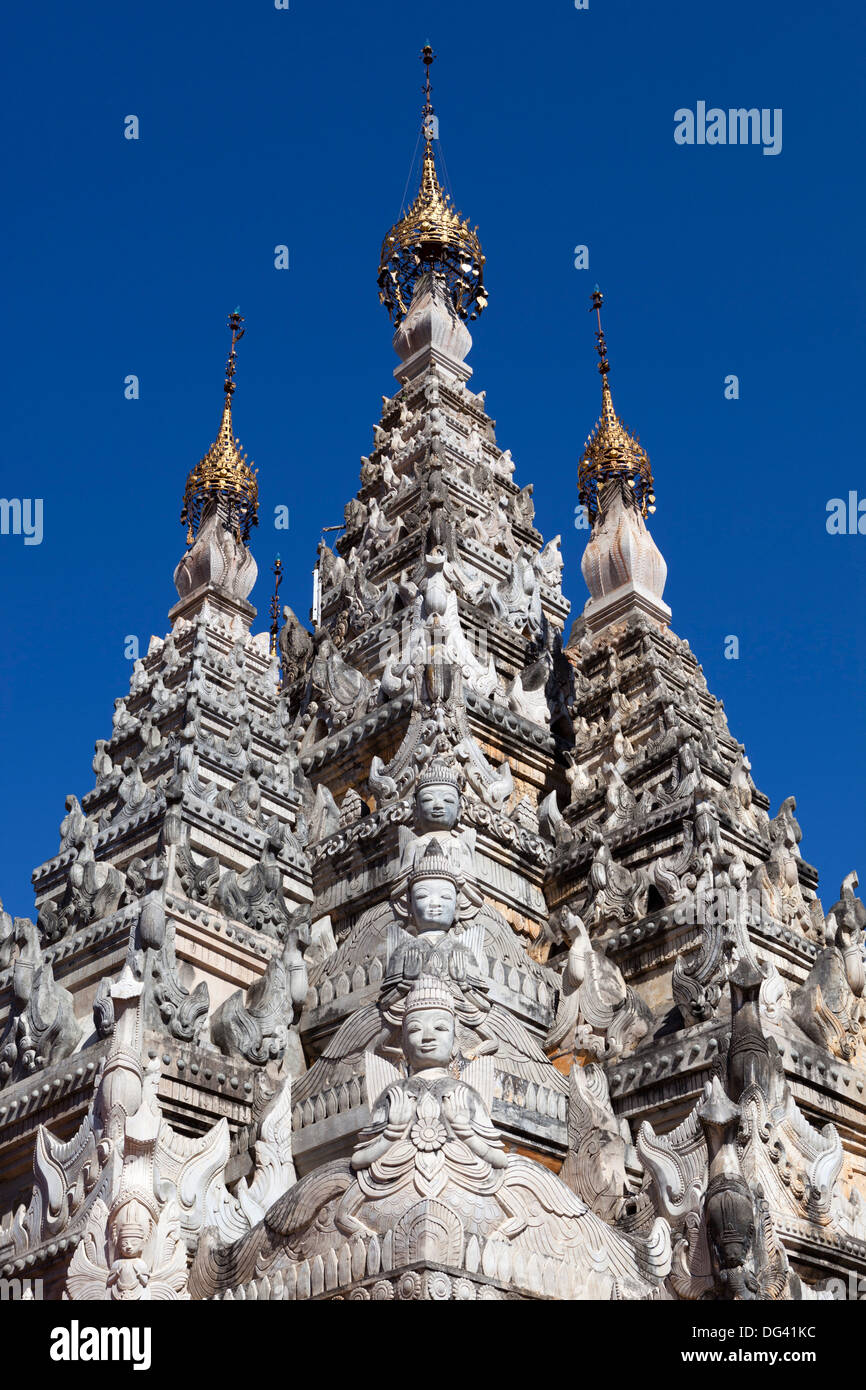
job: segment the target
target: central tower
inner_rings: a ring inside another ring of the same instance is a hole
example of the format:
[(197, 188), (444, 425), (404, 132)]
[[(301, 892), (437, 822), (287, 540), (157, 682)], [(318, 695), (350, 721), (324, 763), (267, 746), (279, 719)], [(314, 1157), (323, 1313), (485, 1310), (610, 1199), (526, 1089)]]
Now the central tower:
[(309, 635), (291, 614), (280, 639), (287, 654), (308, 650), (308, 661), (286, 660), (286, 693), (298, 733), (301, 765), (315, 787), (322, 837), (311, 857), (321, 933), (338, 948), (313, 968), (300, 1032), (314, 1065), (296, 1086), (294, 1152), (301, 1172), (350, 1146), (367, 1116), (358, 1039), (338, 1040), (340, 1028), (377, 995), (393, 947), (388, 924), (406, 918), (405, 893), (413, 833), (432, 836), (438, 828), (424, 810), (424, 788), (452, 787), (454, 804), (441, 824), (443, 854), (454, 856), (462, 875), (457, 916), (486, 962), (504, 1037), (496, 1050), (493, 1113), (513, 1144), (558, 1167), (565, 1151), (566, 1081), (544, 1058), (542, 1044), (551, 1021), (556, 981), (545, 968), (543, 871), (552, 851), (539, 834), (538, 805), (566, 785), (570, 667), (561, 646), (568, 605), (562, 596), (559, 536), (545, 546), (533, 523), (532, 485), (519, 487), (511, 454), (499, 448), (483, 395), (468, 390), (470, 337), (466, 324), (486, 307), (481, 241), (441, 187), (436, 167), (430, 73), (433, 50), (424, 48), (423, 155), (419, 193), (384, 239), (379, 270), (380, 297), (393, 320), (399, 390), (387, 398), (335, 551), (320, 547), (315, 631)]

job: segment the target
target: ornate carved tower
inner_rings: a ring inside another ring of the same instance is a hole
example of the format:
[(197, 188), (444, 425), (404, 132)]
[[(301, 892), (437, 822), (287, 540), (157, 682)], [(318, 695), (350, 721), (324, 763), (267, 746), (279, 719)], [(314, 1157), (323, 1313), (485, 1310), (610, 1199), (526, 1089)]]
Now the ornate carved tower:
[(469, 323), (487, 306), (481, 243), (438, 179), (428, 47), (419, 193), (383, 243), (378, 281), (399, 362), (336, 547), (319, 546), (311, 630), (286, 607), (277, 647), (251, 631), (257, 482), (234, 437), (232, 402), (242, 321), (235, 313), (219, 436), (187, 482), (182, 517), (188, 528), (168, 637), (153, 640), (94, 758), (95, 788), (67, 802), (59, 854), (35, 870), (36, 921), (0, 919), (0, 1164), (3, 1187), (0, 1273), (42, 1279), (48, 1296), (78, 1299), (788, 1299), (822, 1296), (824, 1280), (866, 1264), (863, 1217), (863, 910), (852, 874), (825, 917), (789, 798), (774, 819), (688, 645), (670, 632), (665, 563), (646, 526), (656, 500), (648, 455), (614, 411), (599, 292), (594, 295), (603, 410), (578, 466), (579, 493), (592, 527), (582, 566), (590, 597), (567, 639), (558, 536), (546, 543), (535, 528), (531, 484), (519, 484), (468, 368)]

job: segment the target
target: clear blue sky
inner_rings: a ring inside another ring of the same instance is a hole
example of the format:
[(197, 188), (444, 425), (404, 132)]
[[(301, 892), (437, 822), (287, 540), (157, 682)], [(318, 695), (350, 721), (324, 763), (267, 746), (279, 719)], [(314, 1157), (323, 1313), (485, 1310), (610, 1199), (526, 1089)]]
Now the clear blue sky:
[[(265, 627), (274, 552), (287, 562), (282, 598), (306, 616), (318, 528), (341, 521), (385, 394), (393, 392), (391, 333), (375, 287), (379, 243), (399, 208), (419, 121), (422, 42), (431, 39), (441, 140), (458, 205), (480, 226), (491, 296), (470, 360), (521, 482), (533, 481), (540, 529), (563, 535), (566, 592), (578, 610), (586, 598), (578, 564), (585, 534), (573, 530), (577, 457), (600, 407), (588, 293), (603, 286), (615, 405), (649, 450), (658, 483), (654, 534), (667, 559), (675, 630), (690, 641), (773, 803), (796, 793), (805, 857), (820, 868), (825, 907), (852, 866), (864, 871), (864, 536), (828, 536), (826, 501), (866, 490), (860, 405), (863, 376), (863, 7), (735, 0), (723, 6), (600, 0), (577, 12), (571, 0), (351, 3), (178, 3), (17, 6), (7, 17), (4, 83), (6, 154), (3, 496), (44, 499), (43, 544), (0, 535), (3, 781), (0, 892), (12, 912), (31, 911), (30, 870), (56, 851), (65, 794), (90, 788), (93, 739), (110, 735), (113, 698), (129, 688), (123, 638), (164, 633), (183, 536), (178, 516), (185, 475), (213, 440), (219, 416), (227, 314), (238, 303), (248, 323), (238, 368), (235, 427), (260, 472), (262, 523), (253, 540), (262, 575), (255, 594)], [(783, 109), (783, 151), (674, 144), (674, 110), (697, 105)], [(291, 510), (289, 536), (268, 524), (278, 503)], [(274, 245), (290, 246), (291, 270), (274, 270)], [(573, 269), (575, 245), (589, 245), (590, 270)], [(124, 377), (140, 376), (141, 399), (124, 400)], [(122, 138), (126, 115), (140, 117), (140, 140)], [(724, 400), (724, 378), (739, 376), (740, 400)], [(740, 637), (739, 661), (723, 659), (727, 635)]]

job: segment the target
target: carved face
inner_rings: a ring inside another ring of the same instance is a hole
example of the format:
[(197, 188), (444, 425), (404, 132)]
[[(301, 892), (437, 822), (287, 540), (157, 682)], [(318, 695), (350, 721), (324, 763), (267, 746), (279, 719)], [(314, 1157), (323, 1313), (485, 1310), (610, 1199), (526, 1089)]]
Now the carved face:
[(142, 1256), (148, 1233), (144, 1225), (137, 1219), (124, 1219), (122, 1217), (115, 1222), (114, 1232), (116, 1255), (122, 1259), (138, 1259)]
[(425, 827), (453, 829), (457, 821), (460, 808), (460, 796), (456, 787), (449, 784), (438, 785), (431, 783), (419, 789), (416, 800), (418, 815)]
[(117, 1243), (117, 1252), (119, 1257), (125, 1259), (140, 1258), (142, 1254), (144, 1245), (144, 1234), (136, 1228), (127, 1228), (120, 1236)]
[(412, 886), (410, 896), (412, 917), (419, 931), (446, 930), (451, 927), (455, 919), (457, 902), (457, 887), (451, 880), (439, 878), (419, 878)]
[(440, 1008), (414, 1009), (406, 1015), (403, 1025), (403, 1048), (411, 1071), (416, 1072), (432, 1067), (446, 1067), (450, 1061), (454, 1045), (454, 1018), (449, 1010)]

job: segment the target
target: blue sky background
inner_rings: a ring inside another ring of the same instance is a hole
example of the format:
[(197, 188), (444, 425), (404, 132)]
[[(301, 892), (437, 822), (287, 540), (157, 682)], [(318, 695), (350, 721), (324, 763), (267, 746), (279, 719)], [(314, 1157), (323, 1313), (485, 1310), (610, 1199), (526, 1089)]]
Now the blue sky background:
[[(600, 408), (588, 295), (597, 280), (604, 290), (615, 405), (651, 453), (659, 502), (652, 530), (667, 560), (675, 631), (689, 640), (773, 804), (796, 793), (805, 857), (820, 868), (825, 908), (850, 867), (864, 870), (864, 536), (828, 536), (827, 499), (866, 489), (860, 404), (863, 376), (862, 6), (738, 0), (724, 6), (608, 0), (509, 3), (344, 3), (178, 3), (17, 6), (7, 18), (3, 85), (6, 149), (3, 496), (43, 497), (46, 533), (40, 547), (0, 536), (2, 705), (1, 895), (12, 912), (31, 911), (30, 870), (56, 851), (65, 794), (90, 789), (93, 740), (110, 735), (113, 698), (129, 688), (124, 636), (163, 634), (184, 538), (178, 517), (185, 476), (215, 437), (230, 310), (238, 303), (246, 318), (235, 401), (236, 432), (260, 470), (261, 523), (253, 544), (262, 574), (255, 595), (265, 627), (274, 552), (287, 563), (282, 597), (306, 616), (318, 529), (341, 521), (396, 361), (375, 284), (380, 239), (398, 212), (419, 122), (422, 42), (436, 47), (434, 96), (451, 187), (482, 235), (492, 303), (475, 328), (471, 364), (522, 482), (534, 481), (539, 528), (563, 536), (565, 590), (578, 610), (586, 597), (578, 564), (586, 533), (573, 530), (577, 457)], [(675, 145), (673, 111), (697, 104), (783, 108), (783, 152)], [(276, 504), (291, 508), (289, 535), (272, 530)], [(292, 269), (275, 271), (273, 247), (288, 244)], [(125, 115), (140, 116), (141, 139), (123, 139)], [(590, 271), (574, 270), (574, 246), (589, 245)], [(140, 376), (141, 399), (124, 400), (126, 374)], [(740, 400), (724, 400), (726, 374), (739, 375)], [(740, 660), (723, 659), (726, 635), (740, 637)]]

